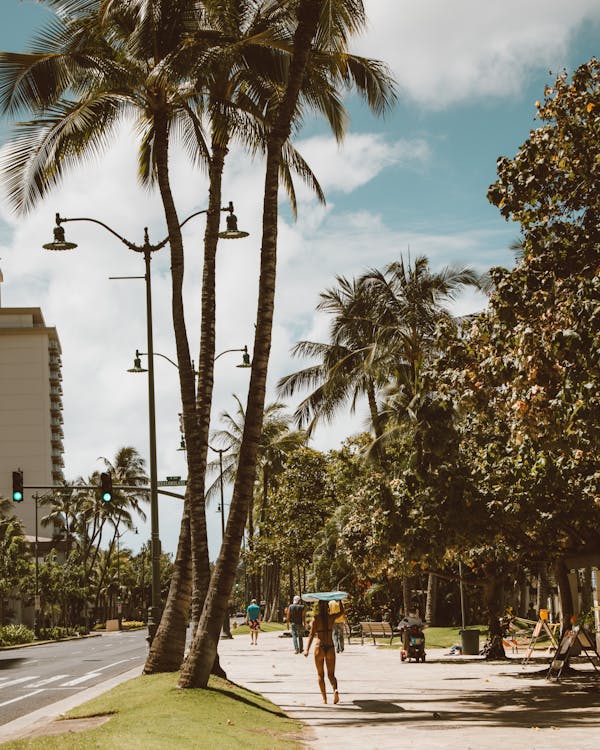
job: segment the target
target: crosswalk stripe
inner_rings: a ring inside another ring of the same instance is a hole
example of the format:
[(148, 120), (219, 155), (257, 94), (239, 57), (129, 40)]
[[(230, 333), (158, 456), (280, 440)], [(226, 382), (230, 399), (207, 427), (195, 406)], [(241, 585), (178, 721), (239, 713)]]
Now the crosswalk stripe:
[(0, 689), (13, 686), (34, 680), (39, 679), (39, 676), (35, 675), (24, 677), (18, 678), (11, 680), (9, 680), (1, 684), (0, 685)]
[(88, 680), (101, 676), (100, 672), (91, 672), (84, 675), (69, 681), (60, 685), (60, 687), (72, 687), (80, 684)]
[(35, 688), (45, 686), (52, 683), (65, 678), (69, 676), (68, 674), (60, 674), (62, 675), (57, 675), (39, 681), (28, 686)]

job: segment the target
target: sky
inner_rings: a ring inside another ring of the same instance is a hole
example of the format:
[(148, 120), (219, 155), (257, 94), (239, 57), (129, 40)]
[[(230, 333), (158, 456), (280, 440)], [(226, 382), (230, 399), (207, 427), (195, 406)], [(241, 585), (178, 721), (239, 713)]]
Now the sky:
[[(485, 198), (499, 155), (513, 156), (535, 126), (535, 103), (558, 72), (575, 68), (599, 51), (600, 5), (596, 0), (504, 0), (503, 4), (470, 0), (365, 0), (369, 29), (351, 46), (354, 52), (386, 61), (396, 78), (399, 98), (391, 114), (377, 120), (354, 95), (346, 100), (352, 119), (343, 145), (338, 147), (320, 120), (308, 118), (296, 144), (317, 175), (328, 200), (322, 207), (305, 188), (299, 188), (299, 216), (294, 224), (282, 195), (279, 231), (279, 262), (268, 399), (275, 400), (274, 383), (303, 364), (291, 358), (290, 350), (298, 339), (327, 340), (328, 321), (314, 311), (320, 292), (335, 285), (336, 275), (351, 277), (407, 256), (427, 255), (434, 270), (447, 265), (468, 265), (480, 271), (514, 262), (509, 246), (519, 236), (518, 226), (506, 223)], [(127, 373), (136, 348), (146, 352), (145, 292), (143, 280), (109, 280), (109, 276), (142, 276), (144, 260), (92, 223), (65, 224), (67, 238), (80, 246), (72, 252), (43, 252), (41, 245), (51, 240), (54, 215), (98, 218), (132, 241), (141, 244), (145, 225), (154, 243), (166, 235), (160, 199), (137, 184), (135, 135), (126, 123), (102, 157), (69, 172), (59, 187), (26, 216), (16, 216), (0, 193), (0, 265), (4, 278), (1, 291), (3, 307), (41, 307), (47, 324), (56, 326), (62, 346), (66, 478), (85, 476), (100, 468), (99, 456), (113, 457), (120, 446), (131, 445), (148, 456), (148, 405), (146, 376)], [(224, 178), (223, 199), (234, 202), (240, 228), (250, 232), (248, 239), (220, 242), (217, 267), (217, 351), (253, 345), (259, 263), (263, 163), (232, 149)], [(178, 371), (164, 359), (155, 359), (158, 477), (186, 475), (184, 454), (180, 452)], [(44, 6), (27, 0), (1, 0), (0, 49), (20, 52), (51, 16)], [(202, 216), (186, 224), (186, 321), (192, 352), (198, 357), (203, 224)], [(170, 303), (169, 251), (166, 247), (153, 258), (154, 350), (174, 359)], [(171, 170), (180, 219), (207, 206), (207, 180), (175, 152)], [(215, 363), (214, 427), (222, 410), (234, 411), (233, 393), (245, 401), (249, 371), (236, 368), (238, 354), (226, 354)], [(343, 412), (333, 424), (320, 427), (311, 445), (319, 449), (333, 448), (365, 425), (366, 409), (360, 407), (354, 416)], [(175, 552), (182, 502), (161, 497), (159, 528), (164, 551)], [(215, 502), (207, 510), (211, 558), (217, 556), (221, 521)], [(149, 525), (139, 520), (137, 536), (129, 533), (122, 543), (135, 550), (149, 538)], [(456, 312), (471, 312), (483, 308), (485, 300), (471, 293), (458, 300)], [(10, 121), (0, 119), (0, 148), (10, 137)]]

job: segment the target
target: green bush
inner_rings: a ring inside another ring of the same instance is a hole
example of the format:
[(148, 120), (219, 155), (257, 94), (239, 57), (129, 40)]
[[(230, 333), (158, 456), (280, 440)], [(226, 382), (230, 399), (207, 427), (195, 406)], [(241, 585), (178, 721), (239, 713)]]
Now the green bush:
[(33, 642), (35, 638), (34, 632), (25, 626), (23, 625), (8, 625), (6, 626), (0, 627), (0, 646), (11, 646)]
[(122, 620), (121, 626), (123, 630), (129, 630), (141, 628), (146, 627), (146, 623), (139, 621), (128, 621)]
[(79, 635), (79, 627), (68, 627), (54, 626), (50, 628), (40, 628), (40, 638), (43, 640), (58, 640)]

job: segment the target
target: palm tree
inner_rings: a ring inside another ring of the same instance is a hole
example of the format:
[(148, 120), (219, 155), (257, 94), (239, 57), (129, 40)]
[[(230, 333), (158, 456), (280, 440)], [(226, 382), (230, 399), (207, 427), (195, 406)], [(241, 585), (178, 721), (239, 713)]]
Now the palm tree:
[[(293, 124), (299, 120), (298, 103), (312, 52), (342, 52), (346, 50), (349, 36), (363, 28), (365, 21), (364, 9), (361, 0), (299, 0), (290, 4), (293, 32), (292, 53), (285, 86), (269, 119), (267, 133), (266, 165), (259, 293), (253, 363), (240, 456), (225, 539), (212, 576), (200, 623), (183, 669), (179, 683), (181, 687), (206, 687), (214, 658), (219, 634), (236, 573), (241, 541), (251, 500), (263, 417), (274, 302), (276, 263), (279, 177), (285, 143), (290, 136)], [(390, 103), (392, 92), (389, 76), (379, 76), (382, 86), (362, 90), (373, 109), (384, 110)], [(359, 87), (359, 80), (349, 75), (346, 83), (355, 82)]]
[(486, 282), (470, 268), (443, 267), (439, 272), (431, 272), (426, 256), (418, 256), (413, 263), (402, 260), (390, 264), (382, 271), (373, 269), (361, 277), (360, 281), (371, 301), (378, 322), (377, 349), (384, 354), (377, 359), (381, 375), (387, 385), (382, 413), (386, 426), (385, 433), (377, 436), (377, 440), (386, 441), (395, 435), (396, 431), (405, 429), (407, 421), (424, 424), (435, 419), (436, 406), (432, 402), (430, 393), (423, 380), (424, 369), (436, 354), (436, 332), (442, 324), (455, 329), (462, 321), (454, 316), (448, 306), (467, 285), (480, 289)]
[(68, 481), (63, 481), (64, 488), (40, 498), (40, 504), (50, 507), (48, 513), (40, 519), (42, 527), (51, 526), (53, 530), (53, 538), (59, 540), (64, 538), (66, 556), (68, 557), (71, 551), (72, 544), (75, 539), (75, 533), (78, 511), (78, 491), (72, 488)]
[(293, 396), (300, 388), (314, 388), (311, 393), (300, 402), (294, 415), (299, 426), (307, 425), (308, 435), (312, 433), (320, 419), (330, 421), (349, 400), (352, 413), (355, 409), (359, 398), (365, 396), (368, 402), (371, 422), (376, 438), (380, 438), (383, 433), (383, 422), (378, 405), (378, 394), (385, 381), (382, 377), (381, 359), (386, 356), (385, 351), (377, 346), (380, 327), (377, 313), (366, 285), (359, 280), (338, 276), (337, 287), (324, 291), (317, 309), (331, 314), (333, 318), (330, 327), (330, 343), (299, 341), (292, 350), (293, 356), (318, 357), (318, 363), (286, 376), (280, 380), (277, 387), (280, 394), (285, 397)]
[[(260, 148), (260, 123), (274, 91), (269, 76), (279, 68), (272, 61), (274, 48), (267, 48), (269, 28), (275, 28), (282, 13), (279, 3), (258, 3), (248, 0), (234, 3), (204, 2), (204, 27), (188, 37), (177, 60), (184, 74), (197, 79), (197, 88), (206, 92), (202, 103), (209, 120), (211, 148), (206, 156), (209, 180), (209, 202), (204, 242), (204, 261), (201, 310), (201, 331), (196, 413), (199, 430), (199, 471), (203, 484), (205, 478), (214, 375), (215, 341), (215, 264), (220, 215), (222, 176), (227, 152), (232, 137), (240, 139), (253, 150)], [(163, 619), (151, 648), (145, 668), (146, 673), (178, 668), (183, 657), (187, 616), (185, 603), (189, 596), (190, 551), (192, 559), (192, 623), (198, 621), (210, 577), (204, 506), (200, 503), (190, 504), (187, 494), (173, 577)], [(292, 167), (312, 186), (321, 200), (322, 193), (310, 170), (294, 149), (288, 143), (286, 163), (282, 167), (286, 186), (294, 203), (294, 192), (289, 172)], [(137, 4), (140, 8), (137, 27), (141, 30), (157, 22), (156, 14), (150, 14), (152, 3)], [(224, 52), (216, 57), (213, 46), (208, 47), (211, 58), (207, 63), (206, 27), (209, 31), (212, 46), (217, 35), (229, 40)]]

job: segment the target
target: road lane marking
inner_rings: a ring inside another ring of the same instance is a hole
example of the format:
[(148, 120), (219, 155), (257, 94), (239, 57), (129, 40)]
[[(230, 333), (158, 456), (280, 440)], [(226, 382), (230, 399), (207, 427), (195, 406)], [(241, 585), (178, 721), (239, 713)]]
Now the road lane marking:
[(132, 657), (130, 658), (124, 659), (105, 666), (97, 669), (96, 671), (100, 672), (115, 666), (122, 663), (133, 660), (136, 657)]
[(88, 680), (101, 676), (99, 672), (91, 672), (62, 684), (61, 683), (60, 687), (73, 687), (78, 685)]
[(0, 702), (0, 707), (2, 707), (15, 702), (31, 697), (43, 691), (43, 689), (39, 689), (6, 701), (1, 703)]
[(33, 680), (39, 679), (39, 676), (35, 675), (31, 676), (17, 678), (0, 684), (0, 688), (10, 687), (27, 682)]
[(36, 688), (40, 687), (45, 686), (51, 683), (59, 680), (64, 679), (70, 675), (66, 674), (60, 674), (62, 675), (57, 675), (39, 681), (28, 686)]

